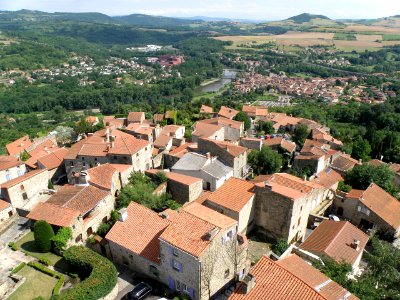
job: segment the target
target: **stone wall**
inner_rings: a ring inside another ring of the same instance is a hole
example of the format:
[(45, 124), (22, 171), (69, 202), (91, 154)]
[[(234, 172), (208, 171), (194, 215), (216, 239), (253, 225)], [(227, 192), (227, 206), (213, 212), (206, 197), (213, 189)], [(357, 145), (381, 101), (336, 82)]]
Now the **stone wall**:
[(173, 180), (168, 180), (168, 190), (171, 194), (174, 200), (175, 200), (181, 204), (183, 204), (187, 202), (191, 202), (199, 197), (203, 190), (203, 185), (202, 180), (200, 180), (190, 185), (184, 184), (181, 183)]
[(7, 169), (9, 170), (5, 170), (0, 171), (0, 184), (4, 183), (8, 181), (6, 176), (7, 172), (5, 171), (8, 171), (8, 174), (10, 174), (11, 178), (12, 179), (16, 178), (26, 173), (26, 168), (25, 164), (15, 167)]

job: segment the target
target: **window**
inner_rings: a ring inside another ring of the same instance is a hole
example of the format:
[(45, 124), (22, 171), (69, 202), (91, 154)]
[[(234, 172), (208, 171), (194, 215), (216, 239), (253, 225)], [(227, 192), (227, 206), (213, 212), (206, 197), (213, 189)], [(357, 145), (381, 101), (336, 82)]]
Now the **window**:
[(299, 226), (301, 222), (301, 218), (299, 218), (298, 220), (298, 224)]
[(189, 293), (189, 291), (187, 285), (183, 283), (181, 283), (181, 288), (183, 292), (188, 293)]
[(233, 230), (230, 230), (227, 234), (227, 238), (230, 239), (232, 239), (233, 235)]
[(8, 181), (12, 180), (12, 176), (9, 170), (6, 170), (6, 180)]
[(370, 215), (370, 210), (365, 207), (359, 206), (358, 207), (358, 211), (368, 216)]
[(22, 196), (23, 200), (28, 200), (28, 197), (26, 192), (25, 192), (21, 194), (23, 195)]
[(176, 289), (177, 291), (181, 291), (181, 285), (180, 281), (176, 280)]
[(73, 166), (74, 164), (72, 160), (70, 163), (70, 166)]
[(80, 159), (85, 160), (85, 158), (83, 157)]
[(230, 270), (228, 269), (226, 269), (224, 273), (224, 278), (228, 278), (230, 273)]
[(98, 160), (96, 156), (94, 159), (94, 161), (97, 161)]
[(150, 265), (149, 268), (150, 273), (157, 277), (159, 276), (159, 272), (156, 266)]
[(24, 187), (24, 185), (21, 185), (20, 188), (22, 191), (25, 190)]
[(176, 260), (174, 259), (172, 259), (172, 268), (180, 272), (182, 272), (182, 264)]
[(175, 248), (173, 248), (173, 255), (177, 257), (178, 257), (178, 250)]
[(23, 174), (23, 172), (20, 168), (20, 166), (17, 167), (17, 172), (18, 176), (22, 176)]

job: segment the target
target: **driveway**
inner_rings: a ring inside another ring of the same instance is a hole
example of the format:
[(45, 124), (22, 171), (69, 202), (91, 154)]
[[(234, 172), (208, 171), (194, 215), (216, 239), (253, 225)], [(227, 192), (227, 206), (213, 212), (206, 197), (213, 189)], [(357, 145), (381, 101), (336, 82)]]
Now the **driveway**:
[(13, 242), (23, 235), (28, 232), (29, 228), (28, 227), (28, 222), (29, 220), (23, 217), (17, 216), (16, 218), (8, 228), (0, 234), (0, 249), (7, 247), (8, 243)]

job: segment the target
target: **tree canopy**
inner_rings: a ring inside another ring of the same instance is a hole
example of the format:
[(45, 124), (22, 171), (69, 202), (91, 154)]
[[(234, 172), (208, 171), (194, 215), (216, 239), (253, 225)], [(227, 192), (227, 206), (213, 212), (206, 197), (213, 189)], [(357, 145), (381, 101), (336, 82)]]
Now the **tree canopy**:
[(283, 161), (282, 155), (277, 152), (266, 146), (263, 146), (260, 151), (256, 150), (252, 150), (249, 155), (248, 160), (253, 170), (254, 174), (258, 175), (263, 174), (270, 174), (278, 172), (282, 169)]

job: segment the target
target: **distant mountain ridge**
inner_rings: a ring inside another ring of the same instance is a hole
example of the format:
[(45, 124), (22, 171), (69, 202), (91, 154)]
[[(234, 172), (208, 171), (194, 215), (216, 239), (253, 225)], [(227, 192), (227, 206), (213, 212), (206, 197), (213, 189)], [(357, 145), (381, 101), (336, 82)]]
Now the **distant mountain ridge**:
[(331, 19), (323, 15), (317, 15), (306, 13), (302, 13), (302, 14), (291, 17), (286, 20), (291, 20), (298, 24), (310, 22), (311, 20), (318, 19), (331, 20)]

